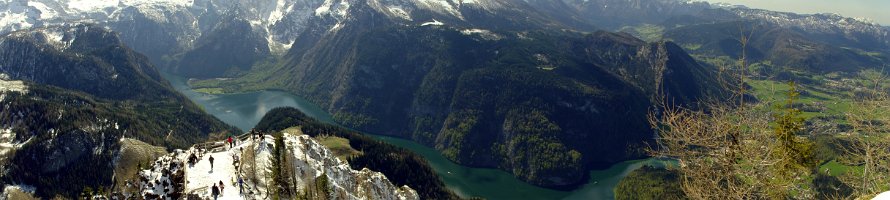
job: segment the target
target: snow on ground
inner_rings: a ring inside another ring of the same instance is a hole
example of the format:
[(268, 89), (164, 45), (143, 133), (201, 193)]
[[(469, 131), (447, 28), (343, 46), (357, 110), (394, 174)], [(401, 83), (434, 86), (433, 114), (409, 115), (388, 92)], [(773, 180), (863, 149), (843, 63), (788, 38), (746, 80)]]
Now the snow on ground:
[[(196, 195), (201, 198), (208, 199), (213, 199), (212, 188), (216, 183), (223, 182), (223, 190), (218, 199), (266, 199), (268, 196), (265, 184), (272, 173), (272, 151), (274, 140), (271, 136), (267, 136), (262, 140), (256, 140), (256, 146), (252, 140), (238, 141), (237, 146), (231, 148), (223, 142), (217, 142), (200, 147), (187, 150), (178, 150), (171, 154), (160, 158), (153, 164), (149, 170), (144, 170), (140, 173), (143, 178), (141, 189), (143, 196), (151, 198), (158, 196), (162, 199), (173, 199), (174, 193), (185, 195)], [(233, 156), (238, 156), (239, 162), (245, 162), (256, 163), (256, 168), (236, 170)], [(252, 150), (257, 154), (255, 161), (239, 161), (243, 158), (244, 153)], [(183, 177), (181, 181), (185, 183), (181, 189), (171, 185), (176, 184), (177, 174), (180, 170)], [(258, 181), (254, 182), (246, 176), (248, 170), (256, 170)], [(244, 178), (244, 193), (240, 192), (238, 186), (238, 175)], [(187, 161), (193, 153), (197, 158), (197, 162), (193, 165)], [(213, 167), (211, 170), (210, 157), (213, 157)]]
[(890, 191), (886, 191), (888, 192), (884, 192), (878, 195), (874, 198), (871, 200), (890, 200)]
[(0, 195), (0, 199), (5, 198), (10, 198), (19, 197), (11, 194), (18, 193), (24, 193), (28, 195), (32, 195), (35, 193), (36, 189), (35, 187), (26, 185), (7, 185), (3, 188), (2, 195)]
[[(199, 144), (187, 151), (179, 150), (160, 158), (148, 169), (140, 172), (142, 178), (139, 183), (141, 195), (147, 199), (167, 199), (196, 197), (203, 199), (213, 199), (211, 187), (222, 181), (224, 186), (218, 199), (270, 199), (267, 185), (271, 183), (273, 164), (274, 137), (266, 135), (263, 139), (238, 141), (234, 149), (222, 142)], [(354, 171), (346, 162), (339, 159), (328, 149), (310, 137), (299, 133), (284, 133), (284, 141), (289, 162), (282, 165), (291, 165), (296, 169), (292, 175), (296, 178), (297, 190), (304, 191), (308, 185), (314, 184), (316, 178), (324, 174), (330, 179), (330, 197), (336, 199), (418, 199), (418, 193), (407, 186), (395, 186), (381, 173), (372, 171), (366, 168)], [(244, 184), (243, 194), (239, 191), (237, 179), (243, 176)], [(188, 164), (188, 158), (194, 154), (197, 162)], [(211, 169), (210, 157), (214, 157), (213, 168)], [(235, 155), (239, 161), (239, 165), (234, 165)], [(242, 168), (240, 163), (246, 164)]]
[(460, 31), (462, 34), (467, 35), (477, 35), (482, 38), (486, 40), (499, 40), (503, 37), (499, 35), (492, 32), (488, 30), (480, 29), (465, 29)]
[(26, 15), (28, 14), (20, 13), (6, 12), (2, 12), (0, 15), (0, 28), (7, 29), (9, 30), (0, 30), (5, 32), (8, 31), (24, 29), (29, 28), (33, 26), (32, 20)]
[(427, 9), (440, 14), (451, 15), (456, 17), (460, 19), (464, 19), (460, 11), (450, 2), (446, 0), (417, 0), (415, 3), (418, 7)]
[(6, 80), (9, 79), (8, 75), (0, 73), (0, 101), (1, 101), (5, 98), (5, 94), (9, 92), (14, 92), (27, 93), (28, 89), (24, 82), (19, 80)]
[[(220, 199), (243, 199), (239, 193), (237, 186), (234, 184), (237, 180), (235, 167), (233, 164), (233, 157), (238, 151), (231, 149), (213, 149), (198, 161), (196, 165), (186, 169), (186, 193), (193, 193), (198, 194), (202, 197), (212, 198), (211, 187), (216, 183), (222, 182), (224, 185)], [(209, 160), (210, 156), (214, 158), (212, 168)]]
[[(255, 159), (252, 161), (255, 165), (253, 171), (257, 174), (257, 178), (256, 182), (245, 180), (245, 185), (249, 182), (256, 192), (254, 195), (257, 199), (262, 198), (266, 195), (262, 191), (266, 191), (267, 185), (266, 183), (269, 183), (273, 180), (270, 180), (272, 172), (273, 166), (274, 164), (272, 158), (273, 158), (272, 151), (274, 148), (274, 138), (271, 136), (266, 136), (263, 140), (258, 142), (257, 145), (245, 144), (248, 146), (252, 146), (256, 152)], [(245, 169), (245, 174), (250, 169)], [(247, 160), (244, 160), (244, 162), (252, 162)]]
[(16, 134), (9, 128), (4, 129), (0, 128), (0, 158), (5, 158), (8, 153), (18, 149), (29, 142), (30, 142), (33, 137), (23, 142), (16, 142), (15, 140)]
[(392, 6), (387, 8), (389, 12), (385, 13), (387, 14), (394, 15), (390, 17), (395, 17), (403, 19), (409, 21), (413, 21), (410, 14), (399, 6)]
[[(224, 185), (222, 192), (218, 199), (243, 199), (252, 197), (256, 199), (262, 199), (267, 196), (265, 183), (269, 181), (266, 177), (271, 174), (272, 156), (271, 152), (273, 147), (274, 139), (272, 136), (267, 136), (262, 140), (257, 140), (256, 146), (252, 140), (239, 141), (234, 148), (229, 149), (227, 145), (223, 143), (223, 147), (208, 150), (199, 160), (194, 166), (190, 166), (185, 169), (185, 180), (187, 183), (185, 189), (185, 193), (190, 194), (196, 194), (203, 198), (212, 198), (212, 186), (222, 181)], [(237, 182), (237, 175), (241, 174), (243, 178), (247, 169), (236, 170), (233, 160), (233, 155), (237, 155), (239, 159), (243, 158), (242, 151), (242, 147), (245, 151), (252, 147), (257, 153), (256, 160), (252, 161), (242, 160), (242, 162), (255, 162), (259, 183), (254, 183), (247, 178), (244, 178), (245, 186), (243, 195), (239, 190)], [(213, 168), (211, 169), (209, 158), (214, 157)], [(182, 160), (187, 160), (188, 155), (186, 155)]]
[(277, 22), (283, 18), (284, 14), (288, 12), (293, 9), (293, 5), (286, 7), (285, 8), (286, 4), (285, 0), (278, 0), (276, 3), (276, 9), (270, 13), (267, 19), (266, 18), (266, 23), (273, 24)]
[(40, 11), (40, 18), (41, 20), (54, 18), (58, 16), (58, 12), (43, 3), (34, 1), (30, 1), (26, 3), (28, 6), (33, 7)]
[(61, 51), (68, 49), (73, 42), (73, 38), (69, 34), (69, 38), (65, 38), (65, 30), (61, 28), (47, 28), (39, 30), (46, 38), (48, 43), (57, 49)]
[(106, 8), (117, 6), (119, 2), (116, 0), (72, 0), (68, 2), (67, 7), (73, 11), (88, 12), (98, 12)]
[(441, 22), (434, 19), (433, 21), (422, 23), (421, 26), (441, 26), (445, 24)]

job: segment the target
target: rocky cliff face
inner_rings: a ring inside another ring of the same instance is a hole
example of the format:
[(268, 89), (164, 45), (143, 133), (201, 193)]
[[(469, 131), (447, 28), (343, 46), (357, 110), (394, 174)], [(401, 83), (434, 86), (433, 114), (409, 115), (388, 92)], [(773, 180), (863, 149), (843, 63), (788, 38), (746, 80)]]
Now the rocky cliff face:
[(346, 162), (339, 159), (327, 148), (310, 137), (305, 135), (296, 135), (292, 133), (284, 133), (285, 154), (287, 163), (278, 163), (285, 165), (292, 165), (295, 170), (289, 176), (296, 177), (297, 191), (306, 191), (319, 179), (327, 179), (329, 187), (328, 198), (333, 199), (419, 199), (417, 192), (407, 186), (397, 186), (393, 184), (381, 173), (372, 171), (366, 168), (359, 170), (352, 169)]
[[(248, 139), (241, 142), (234, 150), (219, 146), (193, 148), (188, 150), (177, 150), (173, 153), (161, 157), (147, 169), (139, 172), (140, 180), (134, 180), (134, 186), (138, 187), (137, 192), (125, 193), (124, 196), (139, 196), (150, 198), (174, 199), (188, 197), (212, 198), (211, 187), (221, 180), (225, 186), (222, 194), (222, 198), (237, 199), (264, 198), (273, 195), (279, 195), (284, 198), (284, 191), (278, 188), (292, 188), (297, 193), (291, 198), (330, 199), (397, 199), (402, 200), (419, 199), (417, 192), (407, 186), (395, 186), (383, 174), (364, 168), (360, 170), (352, 169), (346, 162), (339, 159), (327, 148), (309, 136), (285, 132), (281, 137), (283, 146), (276, 146), (273, 136), (267, 136), (261, 140)], [(244, 190), (241, 194), (236, 181), (239, 176), (244, 180)], [(195, 153), (198, 157), (198, 163), (188, 163), (188, 157)], [(233, 155), (240, 159), (238, 167), (233, 167)], [(209, 165), (209, 157), (214, 157), (215, 167), (211, 170)], [(275, 173), (276, 168), (288, 169), (280, 173)]]

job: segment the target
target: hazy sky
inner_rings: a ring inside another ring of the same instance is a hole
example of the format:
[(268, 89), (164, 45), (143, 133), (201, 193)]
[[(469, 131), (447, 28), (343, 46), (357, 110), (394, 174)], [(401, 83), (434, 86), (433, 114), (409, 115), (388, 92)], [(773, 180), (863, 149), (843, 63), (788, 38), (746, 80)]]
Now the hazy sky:
[(890, 0), (705, 0), (709, 2), (725, 2), (738, 5), (744, 5), (753, 8), (759, 8), (778, 11), (786, 11), (804, 14), (821, 13), (838, 13), (844, 16), (851, 17), (861, 17), (868, 18), (885, 26), (890, 26)]

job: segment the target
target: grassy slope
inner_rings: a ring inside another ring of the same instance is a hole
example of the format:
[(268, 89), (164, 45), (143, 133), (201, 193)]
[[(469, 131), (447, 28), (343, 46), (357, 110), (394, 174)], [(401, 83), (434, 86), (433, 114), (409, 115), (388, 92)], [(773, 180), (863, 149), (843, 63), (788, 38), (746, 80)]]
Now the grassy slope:
[(332, 151), (334, 155), (342, 160), (346, 160), (350, 157), (363, 155), (361, 154), (363, 153), (355, 149), (349, 144), (349, 140), (345, 138), (333, 136), (320, 136), (315, 138), (320, 143)]
[[(843, 116), (844, 113), (850, 110), (852, 101), (842, 92), (833, 94), (822, 92), (826, 89), (818, 86), (806, 85), (800, 85), (800, 90), (806, 92), (806, 94), (802, 94), (799, 102), (805, 104), (820, 104), (824, 105), (826, 109), (821, 112), (813, 112), (803, 111), (802, 116), (807, 119), (819, 116), (827, 117), (828, 116)], [(790, 88), (788, 84), (777, 81), (769, 80), (753, 80), (748, 83), (753, 87), (753, 94), (762, 102), (767, 102), (773, 105), (780, 103), (785, 99)]]
[(139, 166), (146, 166), (157, 158), (167, 153), (166, 148), (151, 145), (141, 141), (129, 138), (121, 140), (121, 148), (119, 157), (116, 161), (116, 165), (114, 170), (116, 182), (115, 188), (125, 188), (126, 184), (125, 180), (136, 180), (136, 174), (139, 169)]

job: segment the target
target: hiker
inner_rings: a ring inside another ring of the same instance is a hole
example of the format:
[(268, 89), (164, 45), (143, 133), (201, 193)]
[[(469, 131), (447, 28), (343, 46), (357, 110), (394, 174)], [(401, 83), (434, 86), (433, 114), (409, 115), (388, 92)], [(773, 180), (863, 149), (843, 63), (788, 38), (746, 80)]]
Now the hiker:
[(233, 154), (232, 157), (232, 165), (235, 166), (237, 165), (237, 160), (236, 155)]
[(229, 147), (230, 149), (234, 147), (233, 138), (230, 136), (229, 136), (227, 141), (229, 145)]
[(219, 186), (220, 194), (224, 193), (224, 185), (222, 181), (220, 180), (219, 182)]
[(240, 175), (238, 178), (239, 192), (239, 194), (243, 194), (243, 179)]
[(240, 163), (239, 156), (236, 154), (231, 155), (233, 156), (233, 163), (232, 163), (235, 168), (236, 171), (238, 171), (239, 167), (239, 161)]
[(214, 159), (212, 155), (210, 155), (209, 160), (211, 168), (211, 172), (213, 169), (213, 163)]
[(193, 153), (192, 152), (188, 159), (188, 161), (190, 165), (194, 165), (197, 161), (197, 156)]
[(212, 195), (214, 198), (214, 200), (216, 200), (220, 194), (220, 190), (215, 183), (212, 187)]

